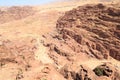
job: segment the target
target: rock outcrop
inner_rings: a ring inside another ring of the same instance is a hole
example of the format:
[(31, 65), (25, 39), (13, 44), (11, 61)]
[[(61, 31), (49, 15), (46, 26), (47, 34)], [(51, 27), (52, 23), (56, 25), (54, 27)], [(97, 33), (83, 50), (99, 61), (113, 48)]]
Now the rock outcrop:
[(85, 66), (81, 65), (77, 68), (77, 69), (73, 71), (68, 68), (70, 67), (66, 67), (66, 66), (61, 69), (60, 72), (64, 77), (65, 78), (68, 80), (96, 80), (97, 78), (97, 77), (92, 70)]
[(116, 60), (120, 60), (120, 51), (119, 53), (120, 47), (120, 9), (119, 7), (107, 6), (106, 6), (102, 4), (96, 4), (98, 5), (93, 5), (79, 6), (79, 7), (65, 13), (65, 15), (58, 20), (57, 23), (56, 27), (59, 32), (59, 34), (61, 34), (63, 38), (66, 42), (66, 43), (72, 40), (76, 41), (75, 42), (71, 44), (68, 43), (69, 46), (73, 46), (75, 48), (71, 48), (75, 51), (74, 52), (80, 53), (79, 52), (88, 54), (89, 55), (92, 57), (95, 57), (99, 59), (108, 59), (109, 57), (110, 56), (116, 59)]
[[(97, 67), (93, 70), (98, 77), (99, 75), (102, 79), (103, 76), (107, 78), (108, 78), (108, 80), (111, 80), (109, 79), (113, 80), (119, 80), (120, 78), (120, 72), (119, 71), (114, 68), (116, 67), (114, 67), (110, 64), (106, 63), (108, 64), (104, 64)], [(104, 77), (104, 79), (105, 79), (105, 78)]]
[(68, 80), (119, 80), (120, 78), (120, 74), (119, 70), (116, 69), (113, 65), (109, 63), (105, 63), (105, 64), (100, 65), (93, 70), (92, 70), (86, 66), (85, 65), (81, 65), (77, 67), (77, 69), (72, 70), (68, 67), (70, 66), (64, 66), (60, 71), (60, 72), (64, 77), (65, 78)]

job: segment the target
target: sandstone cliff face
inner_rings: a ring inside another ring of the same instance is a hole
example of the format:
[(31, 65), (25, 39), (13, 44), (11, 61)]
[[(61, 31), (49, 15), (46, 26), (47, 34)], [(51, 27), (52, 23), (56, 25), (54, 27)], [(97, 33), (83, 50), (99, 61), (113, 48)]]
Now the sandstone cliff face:
[[(109, 57), (110, 56), (118, 60), (120, 60), (120, 51), (119, 53), (120, 47), (120, 8), (118, 7), (108, 6), (104, 6), (103, 4), (99, 4), (97, 5), (93, 5), (79, 6), (79, 7), (65, 13), (65, 15), (59, 19), (56, 26), (59, 32), (62, 36), (65, 41), (66, 39), (66, 42), (72, 40), (76, 41), (76, 44), (72, 43), (67, 45), (73, 46), (79, 50), (73, 50), (76, 52), (80, 52), (91, 55), (93, 57), (95, 57), (99, 59), (108, 59)], [(77, 46), (74, 46), (75, 44)]]

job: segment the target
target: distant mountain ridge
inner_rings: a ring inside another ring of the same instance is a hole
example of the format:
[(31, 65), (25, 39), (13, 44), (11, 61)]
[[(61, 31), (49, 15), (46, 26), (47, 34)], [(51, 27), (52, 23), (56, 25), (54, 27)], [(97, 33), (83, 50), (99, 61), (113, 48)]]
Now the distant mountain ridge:
[(0, 23), (4, 23), (9, 22), (15, 20), (23, 19), (23, 18), (33, 15), (35, 12), (32, 7), (28, 6), (22, 6), (24, 7), (17, 6), (14, 6), (10, 7), (7, 8), (3, 7), (0, 9)]

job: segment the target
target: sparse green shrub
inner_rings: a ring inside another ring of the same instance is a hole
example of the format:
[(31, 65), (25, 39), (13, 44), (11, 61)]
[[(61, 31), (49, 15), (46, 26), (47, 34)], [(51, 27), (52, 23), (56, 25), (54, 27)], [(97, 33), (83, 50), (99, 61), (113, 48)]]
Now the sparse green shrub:
[(104, 74), (104, 70), (101, 68), (96, 68), (93, 70), (97, 76), (103, 76)]

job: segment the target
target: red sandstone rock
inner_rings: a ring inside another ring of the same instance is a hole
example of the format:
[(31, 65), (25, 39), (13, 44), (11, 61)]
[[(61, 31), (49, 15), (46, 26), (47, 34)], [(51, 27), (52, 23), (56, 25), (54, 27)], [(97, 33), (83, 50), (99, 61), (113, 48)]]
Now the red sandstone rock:
[[(97, 4), (99, 5), (93, 5), (79, 6), (79, 7), (65, 13), (66, 14), (57, 21), (57, 26), (56, 26), (58, 30), (65, 40), (66, 39), (70, 40), (72, 39), (76, 41), (81, 47), (86, 46), (86, 49), (83, 48), (82, 51), (87, 54), (88, 51), (92, 54), (97, 58), (102, 59), (108, 59), (109, 57), (109, 55), (114, 58), (118, 60), (120, 60), (120, 51), (119, 53), (120, 45), (120, 33), (119, 28), (120, 22), (120, 8), (118, 8), (106, 6), (102, 4)], [(78, 51), (81, 51), (81, 48), (79, 48), (80, 50)], [(76, 43), (72, 43), (73, 46), (73, 44), (75, 44)], [(69, 45), (71, 45), (72, 44), (68, 44)]]

